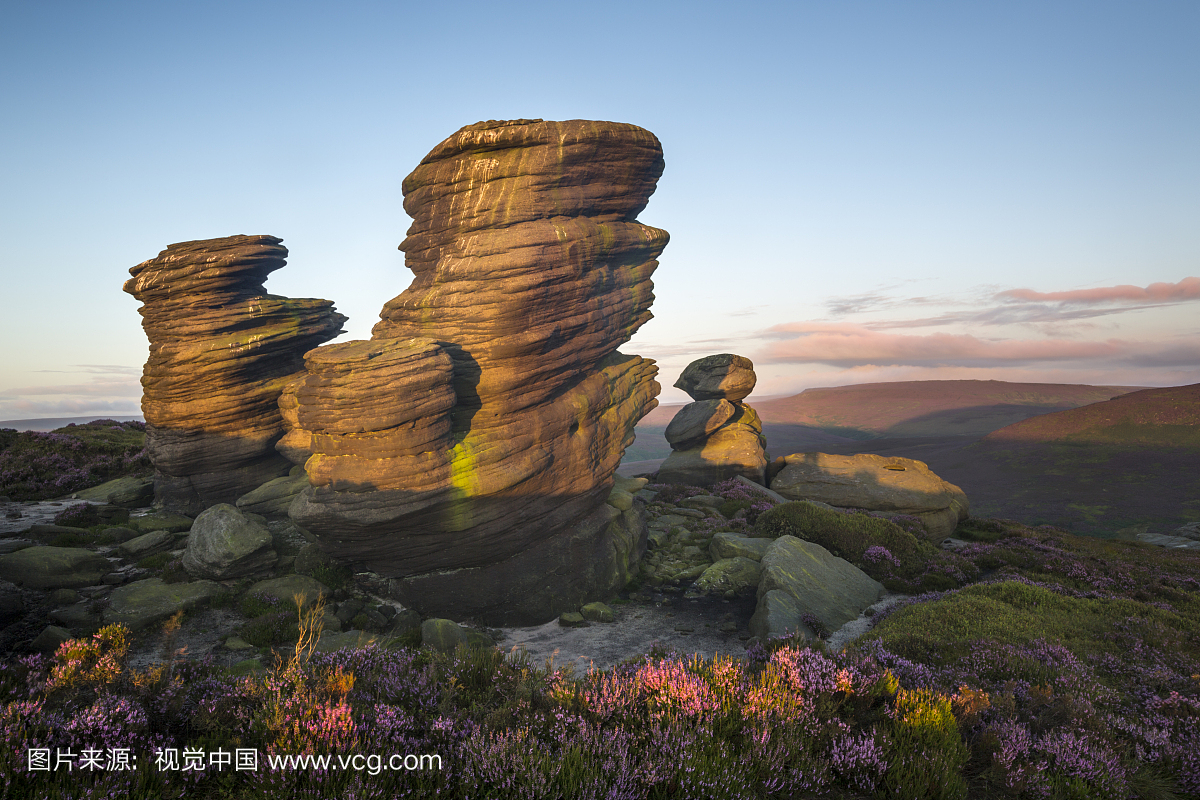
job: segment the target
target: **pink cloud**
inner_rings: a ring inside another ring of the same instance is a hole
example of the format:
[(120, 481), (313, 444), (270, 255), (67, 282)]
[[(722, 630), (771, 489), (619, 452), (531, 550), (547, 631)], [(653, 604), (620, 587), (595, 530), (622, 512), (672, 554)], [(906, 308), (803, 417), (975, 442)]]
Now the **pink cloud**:
[(1007, 363), (1114, 359), (1130, 353), (1130, 344), (1116, 340), (1096, 342), (1055, 339), (1031, 340), (986, 340), (967, 334), (936, 333), (928, 335), (891, 334), (852, 324), (790, 323), (772, 327), (767, 334), (783, 340), (769, 344), (759, 357), (766, 362), (820, 363), (838, 366), (870, 365), (885, 366), (980, 366), (991, 363)]
[(1015, 289), (1001, 292), (994, 296), (999, 298), (1030, 302), (1091, 303), (1132, 302), (1176, 302), (1200, 299), (1200, 278), (1188, 277), (1175, 284), (1159, 282), (1143, 287), (1128, 285), (1069, 291), (1044, 293), (1028, 289)]

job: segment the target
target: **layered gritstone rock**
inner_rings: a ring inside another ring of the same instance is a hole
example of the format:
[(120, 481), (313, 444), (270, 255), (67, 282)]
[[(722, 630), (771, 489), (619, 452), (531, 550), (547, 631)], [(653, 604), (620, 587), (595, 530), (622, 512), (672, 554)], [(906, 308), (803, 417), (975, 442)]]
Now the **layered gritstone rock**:
[(606, 122), (521, 120), (468, 125), (436, 147), (404, 181), (405, 209), (415, 219), (401, 248), (415, 277), (408, 290), (386, 304), (369, 340), (324, 347), (306, 356), (307, 375), (290, 385), (279, 402), (290, 429), (278, 450), (306, 465), (311, 485), (291, 506), (291, 518), (318, 537), (327, 553), (389, 578), (393, 596), (424, 614), (460, 618), (471, 616), (497, 624), (542, 622), (625, 585), (645, 548), (644, 508), (613, 488), (613, 476), (637, 421), (657, 405), (654, 362), (616, 351), (651, 317), (652, 273), (669, 235), (636, 221), (663, 170), (662, 150), (654, 134), (632, 125)]
[(269, 273), (284, 266), (287, 250), (276, 236), (241, 236), (172, 244), (155, 258), (131, 268), (124, 290), (142, 302), (143, 327), (150, 342), (150, 354), (143, 371), (143, 411), (147, 424), (147, 449), (156, 470), (154, 499), (157, 506), (192, 515), (215, 503), (230, 502), (268, 480), (286, 474), (291, 464), (274, 450), (285, 429), (277, 402), (283, 389), (303, 368), (303, 354), (338, 335), (345, 319), (328, 300), (287, 298), (267, 294), (263, 285)]

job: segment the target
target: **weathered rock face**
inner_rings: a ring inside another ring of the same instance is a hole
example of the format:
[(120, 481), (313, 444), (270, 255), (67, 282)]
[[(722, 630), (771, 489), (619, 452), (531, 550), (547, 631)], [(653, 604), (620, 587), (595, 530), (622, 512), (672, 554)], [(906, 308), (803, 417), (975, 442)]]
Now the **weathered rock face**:
[(810, 631), (801, 620), (803, 613), (810, 613), (830, 632), (859, 617), (860, 613), (884, 595), (884, 587), (848, 562), (835, 556), (819, 545), (790, 536), (781, 536), (772, 543), (761, 561), (761, 577), (758, 587), (758, 606), (749, 626), (751, 633), (764, 639), (790, 631), (797, 631), (806, 635)]
[(634, 424), (657, 404), (654, 362), (616, 352), (650, 316), (651, 276), (668, 235), (636, 221), (664, 168), (660, 144), (651, 133), (635, 126), (608, 122), (519, 120), (468, 125), (436, 147), (404, 182), (405, 209), (415, 219), (401, 248), (415, 277), (409, 289), (385, 305), (371, 340), (323, 347), (306, 355), (307, 374), (284, 391), (280, 405), (290, 430), (277, 449), (306, 467), (311, 485), (289, 508), (293, 520), (316, 535), (328, 553), (389, 578), (397, 599), (425, 613), (500, 623), (541, 622), (624, 585), (646, 544), (641, 508), (620, 491), (607, 503), (623, 450), (632, 442)]
[(939, 541), (948, 536), (969, 513), (969, 503), (964, 491), (933, 473), (924, 462), (904, 458), (865, 454), (847, 456), (818, 453), (798, 453), (776, 459), (777, 473), (771, 483), (772, 490), (791, 500), (814, 500), (840, 507), (911, 515), (920, 518), (930, 540)]
[(708, 486), (740, 475), (764, 486), (766, 481), (767, 458), (761, 422), (754, 409), (742, 401), (753, 389), (756, 379), (751, 360), (734, 354), (717, 354), (696, 360), (686, 367), (675, 386), (684, 390), (696, 401), (683, 407), (672, 419), (664, 433), (673, 451), (658, 469), (659, 482)]
[(133, 267), (123, 289), (142, 302), (143, 327), (150, 342), (150, 356), (144, 367), (142, 410), (147, 422), (147, 448), (156, 470), (155, 505), (193, 515), (216, 502), (234, 502), (239, 496), (288, 471), (291, 465), (273, 449), (285, 430), (277, 401), (285, 385), (303, 369), (302, 354), (338, 335), (345, 319), (327, 300), (286, 298), (267, 294), (263, 285), (269, 273), (284, 266), (287, 249), (273, 236), (236, 236), (172, 244), (155, 258)]

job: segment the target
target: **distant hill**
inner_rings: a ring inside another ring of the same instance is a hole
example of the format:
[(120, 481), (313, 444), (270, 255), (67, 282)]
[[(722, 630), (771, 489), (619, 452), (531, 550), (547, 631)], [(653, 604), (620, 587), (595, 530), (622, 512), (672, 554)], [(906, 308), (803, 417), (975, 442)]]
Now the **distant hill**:
[(1027, 419), (992, 432), (983, 441), (991, 444), (1014, 443), (1060, 442), (1136, 446), (1200, 448), (1200, 384), (1186, 386), (1150, 389), (1129, 393), (1107, 401)]
[(118, 422), (135, 421), (143, 421), (143, 417), (139, 415), (110, 415), (97, 414), (89, 416), (56, 418), (45, 418), (10, 420), (0, 420), (0, 429), (14, 429), (18, 431), (39, 431), (48, 432), (71, 424), (82, 425), (98, 419), (110, 419)]
[[(881, 438), (978, 437), (1030, 417), (1075, 408), (1136, 391), (1141, 387), (1022, 383), (996, 381), (956, 380), (892, 382), (810, 389), (791, 397), (756, 401), (752, 395), (748, 400), (762, 418), (770, 455), (775, 456), (810, 450), (823, 450)], [(663, 437), (666, 426), (683, 405), (659, 406), (637, 424), (635, 443), (626, 451), (625, 461), (663, 458), (671, 452)]]
[(1141, 387), (1024, 383), (970, 380), (874, 383), (840, 387), (809, 389), (795, 396), (752, 403), (765, 423), (806, 425), (853, 439), (942, 436), (980, 436), (1027, 418), (1101, 402), (1137, 390)]

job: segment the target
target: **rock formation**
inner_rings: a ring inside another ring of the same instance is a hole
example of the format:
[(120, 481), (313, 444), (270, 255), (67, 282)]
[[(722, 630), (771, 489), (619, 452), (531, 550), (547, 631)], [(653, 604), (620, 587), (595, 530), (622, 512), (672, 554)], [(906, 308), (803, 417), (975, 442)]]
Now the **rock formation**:
[(915, 516), (920, 519), (929, 539), (937, 543), (951, 534), (960, 522), (969, 516), (969, 502), (962, 489), (940, 478), (923, 462), (905, 458), (865, 454), (845, 456), (820, 453), (798, 453), (776, 459), (772, 467), (771, 489), (789, 500), (816, 500), (833, 506)]
[(143, 327), (150, 342), (150, 356), (144, 367), (142, 408), (147, 424), (147, 448), (155, 470), (155, 505), (193, 515), (218, 502), (233, 503), (239, 496), (288, 471), (292, 465), (273, 448), (285, 430), (277, 402), (283, 388), (303, 367), (303, 353), (337, 336), (345, 319), (327, 300), (286, 298), (267, 294), (263, 285), (269, 273), (284, 266), (287, 250), (275, 236), (238, 236), (173, 244), (154, 258), (131, 268), (124, 290), (142, 302)]
[(519, 120), (468, 125), (434, 148), (404, 181), (405, 209), (415, 219), (401, 248), (415, 277), (408, 289), (385, 305), (370, 340), (327, 346), (306, 355), (306, 374), (287, 388), (279, 403), (290, 430), (278, 450), (305, 466), (311, 484), (290, 507), (291, 518), (317, 536), (327, 553), (392, 579), (389, 592), (423, 613), (458, 618), (473, 616), (493, 623), (542, 622), (625, 585), (645, 547), (643, 511), (626, 492), (612, 492), (613, 475), (637, 421), (657, 404), (654, 362), (616, 352), (651, 315), (651, 275), (669, 236), (636, 221), (663, 170), (661, 147), (654, 135), (636, 126), (609, 122)]
[(767, 459), (761, 421), (753, 408), (741, 401), (753, 391), (756, 381), (752, 361), (734, 354), (719, 354), (698, 359), (687, 366), (674, 386), (686, 392), (696, 401), (683, 407), (672, 419), (664, 433), (673, 451), (660, 467), (657, 478), (660, 482), (708, 486), (739, 475), (765, 486)]

